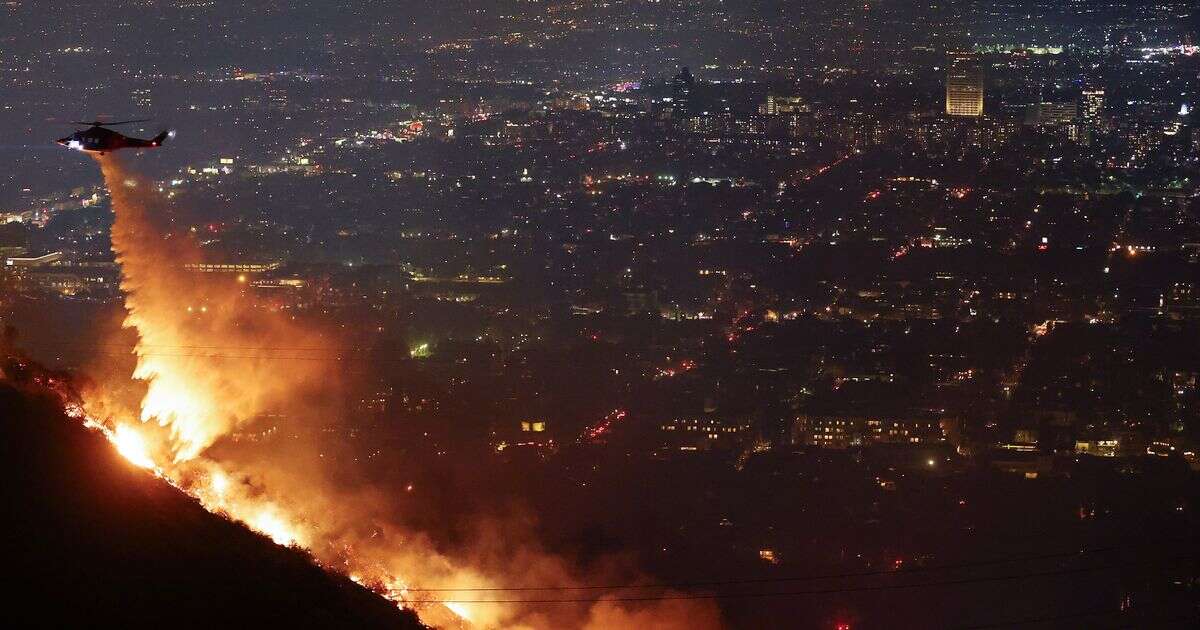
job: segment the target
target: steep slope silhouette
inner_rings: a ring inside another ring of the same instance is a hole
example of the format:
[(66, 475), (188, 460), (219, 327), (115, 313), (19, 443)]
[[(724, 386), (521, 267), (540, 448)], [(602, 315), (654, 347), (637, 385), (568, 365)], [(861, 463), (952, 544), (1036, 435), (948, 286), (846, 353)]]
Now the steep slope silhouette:
[(0, 491), (6, 512), (0, 536), (4, 541), (8, 599), (5, 625), (12, 627), (150, 627), (423, 628), (415, 617), (346, 579), (320, 569), (299, 551), (283, 548), (240, 525), (204, 511), (195, 501), (155, 476), (128, 463), (98, 434), (65, 415), (58, 398), (36, 387), (0, 380)]

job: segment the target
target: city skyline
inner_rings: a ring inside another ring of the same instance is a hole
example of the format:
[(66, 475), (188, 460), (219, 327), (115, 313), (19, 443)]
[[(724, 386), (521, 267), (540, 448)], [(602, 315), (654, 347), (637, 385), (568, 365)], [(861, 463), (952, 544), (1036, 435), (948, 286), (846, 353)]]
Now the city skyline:
[[(342, 628), (377, 617), (361, 595), (442, 628), (748, 628), (1187, 627), (1196, 620), (1200, 569), (1190, 551), (1200, 493), (1200, 152), (1196, 136), (1200, 54), (1191, 3), (1123, 0), (888, 2), (661, 0), (403, 3), (168, 1), (12, 2), (0, 6), (0, 156), (0, 401), (25, 415), (39, 399), (113, 447), (135, 472), (204, 514), (300, 553), (349, 599), (322, 594)], [(51, 585), (97, 571), (86, 563), (37, 572)], [(21, 560), (67, 553), (48, 533)], [(72, 625), (70, 596), (45, 622)], [(120, 585), (146, 579), (117, 565)]]

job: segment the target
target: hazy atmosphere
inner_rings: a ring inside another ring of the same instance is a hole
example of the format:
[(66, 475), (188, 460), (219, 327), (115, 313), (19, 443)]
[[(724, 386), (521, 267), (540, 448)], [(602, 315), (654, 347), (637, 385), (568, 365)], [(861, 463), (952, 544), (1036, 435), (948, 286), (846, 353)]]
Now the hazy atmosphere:
[(18, 508), (5, 533), (21, 583), (13, 621), (24, 627), (99, 625), (506, 629), (1186, 628), (1199, 624), (1200, 383), (1200, 60), (1195, 3), (1133, 0), (1007, 1), (452, 0), (448, 2), (10, 1), (0, 5), (0, 413), (4, 491)]

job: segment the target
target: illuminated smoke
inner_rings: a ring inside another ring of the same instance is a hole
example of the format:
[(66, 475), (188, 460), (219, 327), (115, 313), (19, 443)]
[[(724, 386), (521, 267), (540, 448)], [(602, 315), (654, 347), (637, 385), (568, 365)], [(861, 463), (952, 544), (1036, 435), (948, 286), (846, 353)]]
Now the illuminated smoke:
[[(201, 250), (167, 198), (151, 182), (134, 174), (115, 155), (99, 159), (115, 212), (111, 243), (121, 270), (127, 316), (124, 325), (137, 333), (135, 379), (146, 386), (136, 418), (120, 412), (103, 387), (87, 394), (88, 423), (103, 431), (126, 458), (194, 496), (209, 510), (242, 522), (280, 544), (306, 548), (318, 562), (418, 613), (424, 622), (440, 627), (521, 628), (579, 627), (594, 630), (631, 627), (710, 628), (720, 625), (714, 606), (708, 602), (665, 602), (576, 604), (438, 603), (439, 599), (509, 599), (505, 592), (411, 590), (423, 587), (478, 589), (534, 584), (573, 585), (581, 583), (569, 563), (526, 542), (537, 537), (517, 526), (462, 514), (476, 524), (475, 543), (442, 553), (427, 536), (399, 528), (389, 492), (365, 483), (357, 486), (333, 483), (326, 453), (337, 453), (338, 445), (324, 443), (315, 427), (339, 413), (339, 375), (347, 371), (336, 339), (296, 320), (290, 313), (254, 303), (236, 277), (188, 272), (184, 265), (203, 262)], [(295, 438), (263, 447), (244, 441), (217, 455), (222, 443), (236, 442), (237, 435), (265, 431), (267, 423)]]
[(298, 325), (276, 311), (244, 307), (240, 283), (221, 275), (187, 273), (184, 264), (201, 262), (199, 250), (151, 183), (131, 175), (115, 157), (99, 159), (116, 209), (111, 240), (120, 267), (128, 314), (125, 325), (136, 330), (138, 363), (133, 377), (146, 382), (147, 390), (141, 405), (142, 421), (153, 420), (170, 429), (171, 447), (176, 462), (192, 458), (225, 434), (268, 410), (279, 408), (299, 392), (312, 391), (328, 384), (328, 367), (314, 361), (280, 361), (272, 358), (277, 347), (299, 348), (328, 356), (328, 341)]

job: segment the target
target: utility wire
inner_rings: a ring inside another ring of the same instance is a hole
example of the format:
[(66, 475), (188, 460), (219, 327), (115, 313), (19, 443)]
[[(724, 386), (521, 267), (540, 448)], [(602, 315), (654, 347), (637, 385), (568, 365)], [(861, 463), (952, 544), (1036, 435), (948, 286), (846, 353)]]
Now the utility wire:
[(588, 590), (609, 590), (677, 588), (812, 581), (934, 572), (995, 565), (1072, 557), (1121, 550), (1120, 546), (1105, 547), (1043, 554), (1016, 556), (900, 570), (882, 570), (781, 577), (639, 584), (621, 584), (566, 586), (479, 587), (463, 588), (407, 588), (413, 592), (450, 592), (454, 593), (471, 592), (565, 591)]
[(1137, 611), (1103, 610), (1024, 618), (1022, 619), (965, 626), (957, 626), (954, 630), (991, 630), (999, 628), (1005, 628), (1086, 618), (1124, 616), (1141, 618), (1118, 626), (1122, 628), (1136, 628), (1145, 627), (1139, 624), (1152, 620), (1158, 623), (1192, 621), (1196, 620), (1196, 615), (1187, 616), (1181, 615), (1170, 617), (1156, 617), (1152, 615), (1139, 615)]
[[(922, 588), (954, 586), (1069, 575), (1096, 572), (1134, 566), (1151, 566), (1164, 563), (1143, 562), (1139, 563), (1123, 563), (1066, 569), (982, 577), (914, 583), (784, 591), (733, 593), (713, 593), (644, 595), (609, 597), (558, 598), (526, 599), (433, 599), (405, 600), (411, 604), (433, 603), (452, 604), (487, 604), (503, 603), (548, 604), (613, 602), (631, 602), (688, 600), (750, 599), (885, 591)], [(1195, 558), (1195, 556), (1174, 557), (1171, 561), (1178, 561)]]

